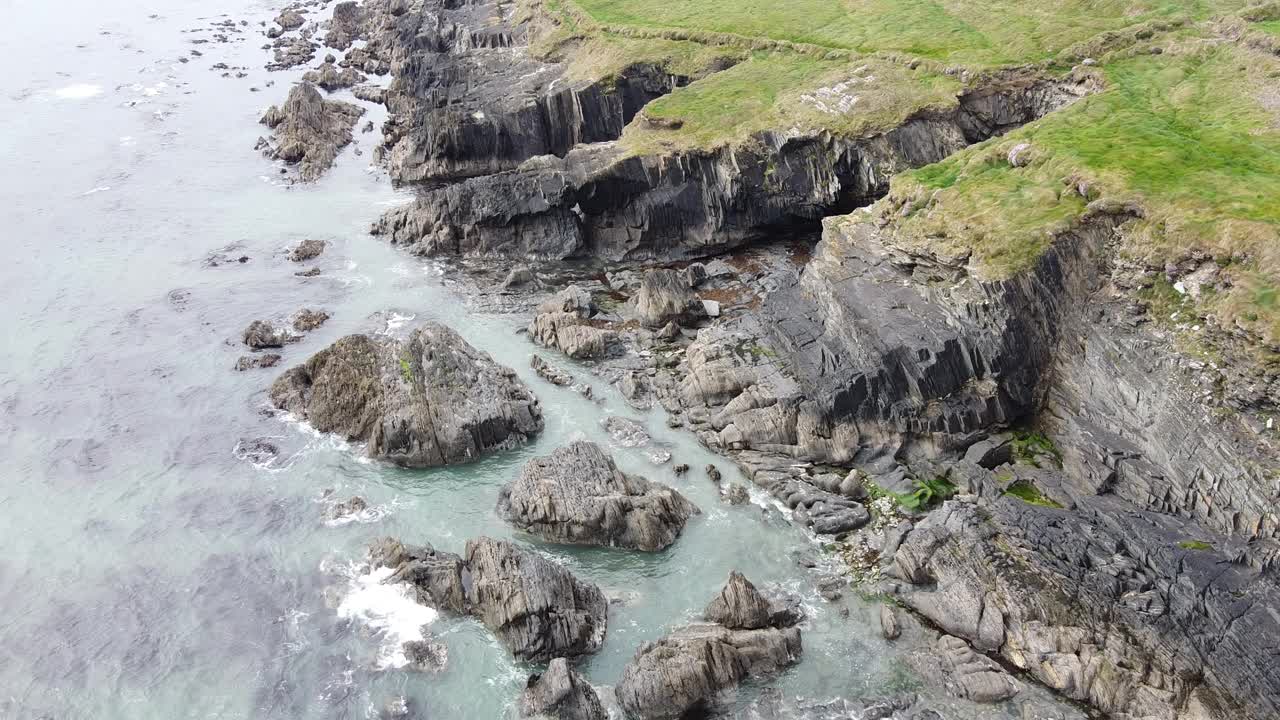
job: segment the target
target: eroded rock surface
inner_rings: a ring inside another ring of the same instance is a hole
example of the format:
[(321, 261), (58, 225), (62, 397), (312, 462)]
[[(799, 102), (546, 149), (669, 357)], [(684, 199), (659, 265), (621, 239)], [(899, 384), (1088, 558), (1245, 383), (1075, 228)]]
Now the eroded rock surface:
[(557, 658), (571, 658), (596, 652), (602, 646), (607, 626), (607, 601), (596, 585), (581, 581), (561, 565), (506, 541), (481, 537), (467, 542), (463, 557), (426, 546), (407, 546), (393, 539), (381, 540), (370, 549), (370, 562), (395, 570), (386, 583), (410, 582), (424, 603), (450, 612), (475, 616), (510, 650), (517, 660), (542, 663)]
[(674, 489), (619, 470), (610, 456), (594, 443), (579, 441), (558, 449), (549, 456), (534, 459), (525, 465), (518, 478), (503, 488), (500, 494), (497, 509), (499, 515), (517, 527), (555, 543), (612, 546), (648, 551), (662, 550), (675, 542), (689, 518), (700, 510)]
[(611, 352), (616, 341), (615, 333), (592, 325), (590, 321), (597, 314), (598, 310), (589, 293), (576, 285), (571, 285), (539, 305), (528, 327), (529, 336), (536, 344), (559, 349), (571, 358), (580, 359), (605, 357)]
[(750, 629), (736, 626), (756, 624), (759, 619), (755, 588), (736, 572), (727, 586), (707, 609), (711, 614), (734, 623), (733, 627), (711, 622), (680, 627), (655, 642), (645, 643), (624, 669), (615, 691), (619, 704), (633, 719), (652, 720), (682, 718), (694, 708), (711, 708), (722, 693), (750, 677), (765, 677), (797, 662), (802, 651), (800, 630), (794, 626), (799, 618), (791, 613), (778, 614), (773, 624)]
[(486, 453), (521, 445), (542, 430), (543, 420), (538, 400), (510, 369), (497, 364), (486, 354), (476, 350), (451, 329), (438, 323), (429, 323), (413, 331), (405, 341), (380, 336), (354, 335), (345, 337), (283, 375), (271, 386), (271, 402), (278, 408), (292, 413), (322, 432), (334, 432), (351, 441), (366, 443), (368, 456), (406, 466), (427, 467), (474, 461)]
[(284, 105), (270, 107), (260, 121), (272, 129), (272, 140), (263, 151), (268, 156), (298, 167), (299, 178), (305, 182), (318, 179), (333, 163), (339, 151), (353, 140), (352, 130), (365, 109), (350, 103), (324, 99), (312, 84), (305, 82), (293, 86)]
[(550, 662), (545, 672), (530, 676), (527, 685), (520, 698), (520, 713), (522, 718), (550, 718), (556, 720), (607, 720), (608, 716), (596, 692), (589, 682), (570, 667), (564, 658), (556, 658)]

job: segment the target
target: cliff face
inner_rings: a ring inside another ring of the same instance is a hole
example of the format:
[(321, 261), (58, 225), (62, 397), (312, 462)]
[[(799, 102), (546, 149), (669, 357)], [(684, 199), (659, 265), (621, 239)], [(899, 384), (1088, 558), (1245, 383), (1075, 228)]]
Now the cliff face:
[[(589, 256), (615, 261), (701, 257), (765, 238), (774, 233), (817, 222), (833, 210), (864, 203), (886, 192), (892, 174), (939, 160), (972, 143), (1030, 121), (1073, 100), (1082, 89), (1053, 82), (1024, 79), (1000, 83), (962, 96), (953, 111), (922, 113), (889, 130), (862, 139), (827, 134), (767, 133), (748, 146), (658, 155), (630, 155), (614, 143), (578, 146), (559, 157), (540, 157), (512, 170), (473, 179), (425, 193), (412, 205), (391, 211), (376, 226), (374, 231), (418, 254), (521, 257), (548, 259)], [(615, 129), (612, 124), (591, 128), (572, 124), (546, 133), (550, 136), (606, 139)], [(653, 75), (644, 73), (617, 81), (653, 88), (660, 84)], [(595, 114), (595, 120), (627, 119), (628, 104), (620, 103), (621, 113)], [(572, 119), (590, 121), (588, 115), (578, 111)], [(480, 152), (479, 146), (461, 152)]]

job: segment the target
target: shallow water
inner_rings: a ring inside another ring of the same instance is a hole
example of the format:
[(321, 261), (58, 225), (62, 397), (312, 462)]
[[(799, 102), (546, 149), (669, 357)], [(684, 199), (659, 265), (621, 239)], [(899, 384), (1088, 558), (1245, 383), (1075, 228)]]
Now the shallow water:
[[(614, 596), (606, 646), (581, 667), (594, 683), (610, 685), (639, 644), (696, 615), (735, 567), (759, 584), (783, 586), (802, 595), (810, 609), (804, 661), (777, 681), (789, 693), (821, 697), (882, 692), (914, 681), (878, 633), (874, 607), (852, 596), (838, 604), (823, 603), (790, 554), (816, 542), (761, 505), (725, 507), (697, 468), (716, 461), (733, 481), (737, 474), (654, 414), (632, 413), (608, 387), (596, 386), (602, 405), (541, 381), (527, 367), (532, 347), (516, 333), (518, 319), (470, 315), (432, 268), (367, 236), (368, 223), (390, 204), (405, 201), (370, 164), (376, 134), (357, 136), (363, 157), (346, 150), (335, 169), (314, 186), (288, 186), (252, 146), (265, 129), (255, 123), (266, 105), (282, 100), (295, 73), (265, 73), (259, 22), (275, 15), (272, 3), (220, 0), (217, 11), (251, 23), (226, 43), (214, 42), (210, 24), (224, 20), (205, 3), (71, 0), (57, 5), (22, 3), (10, 8), (12, 31), (0, 53), (10, 79), (0, 103), (0, 148), (9, 161), (0, 188), (5, 265), (1, 287), (7, 337), (0, 362), (0, 544), (0, 718), (364, 718), (403, 695), (433, 718), (498, 718), (508, 712), (528, 673), (476, 622), (436, 615), (376, 580), (360, 562), (370, 540), (387, 534), (457, 552), (473, 535), (513, 536), (493, 512), (498, 489), (527, 459), (582, 436), (609, 444), (599, 420), (612, 412), (645, 420), (655, 439), (696, 470), (681, 480), (636, 449), (613, 448), (622, 467), (676, 485), (704, 510), (673, 548), (662, 554), (550, 547), (516, 538), (560, 560)], [(334, 318), (282, 353), (290, 365), (352, 331), (402, 332), (416, 320), (438, 318), (520, 373), (542, 398), (548, 428), (535, 444), (466, 467), (409, 472), (363, 461), (358, 449), (266, 412), (265, 389), (280, 369), (234, 373), (240, 331), (254, 318), (285, 316), (302, 307), (323, 308)], [(399, 669), (398, 642), (418, 636), (422, 624), (449, 647), (449, 668), (434, 676)], [(330, 240), (319, 279), (298, 279), (282, 250), (308, 236)], [(325, 504), (354, 495), (368, 499), (371, 509), (350, 523), (323, 522)], [(255, 465), (237, 452), (243, 439), (270, 437), (283, 451), (275, 461)], [(209, 70), (217, 62), (244, 69), (245, 79)], [(980, 716), (1001, 717), (1018, 711), (1007, 706)], [(233, 258), (212, 268), (205, 260), (213, 255)]]

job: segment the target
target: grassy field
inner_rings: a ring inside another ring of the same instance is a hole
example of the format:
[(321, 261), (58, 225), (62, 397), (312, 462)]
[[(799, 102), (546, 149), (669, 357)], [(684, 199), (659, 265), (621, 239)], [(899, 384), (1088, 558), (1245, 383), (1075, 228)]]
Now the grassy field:
[[(1280, 71), (1280, 60), (1238, 46), (1187, 38), (1162, 55), (1137, 55), (1107, 63), (1108, 90), (994, 141), (975, 146), (943, 162), (896, 178), (892, 194), (897, 199), (930, 198), (896, 226), (900, 235), (912, 242), (973, 255), (974, 266), (989, 277), (1005, 277), (1027, 269), (1051, 242), (1053, 230), (1070, 226), (1093, 200), (1137, 203), (1147, 216), (1131, 230), (1124, 251), (1154, 267), (1197, 251), (1209, 253), (1232, 274), (1233, 287), (1206, 300), (1208, 310), (1243, 323), (1266, 338), (1280, 338), (1280, 310), (1277, 306), (1275, 279), (1280, 277), (1280, 105), (1272, 95)], [(1015, 168), (1008, 161), (1009, 150), (1027, 142), (1030, 164)], [(1085, 198), (1076, 190), (1082, 183), (1089, 188)]]

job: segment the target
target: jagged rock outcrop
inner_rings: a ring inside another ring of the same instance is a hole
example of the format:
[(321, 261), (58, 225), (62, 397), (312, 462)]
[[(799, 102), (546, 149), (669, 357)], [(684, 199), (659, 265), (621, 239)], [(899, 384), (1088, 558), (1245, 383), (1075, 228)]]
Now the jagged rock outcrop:
[(756, 629), (768, 626), (772, 623), (772, 611), (770, 603), (745, 576), (736, 571), (732, 571), (729, 580), (716, 597), (708, 604), (703, 614), (706, 620), (732, 628), (745, 629)]
[(321, 88), (328, 92), (332, 92), (342, 89), (351, 88), (367, 80), (366, 76), (352, 68), (339, 69), (333, 62), (325, 62), (317, 69), (304, 73), (303, 80)]
[(537, 554), (503, 541), (483, 537), (467, 541), (463, 557), (424, 546), (407, 546), (393, 539), (381, 540), (370, 549), (371, 563), (395, 570), (386, 583), (411, 583), (424, 603), (454, 613), (475, 616), (520, 660), (542, 663), (557, 658), (571, 658), (596, 652), (602, 646), (607, 627), (607, 602), (602, 592), (593, 584), (579, 580), (564, 567)]
[(334, 7), (328, 33), (325, 37), (325, 44), (329, 47), (340, 50), (347, 50), (353, 42), (364, 33), (365, 11), (355, 0), (348, 0), (337, 3)]
[(661, 551), (676, 541), (689, 517), (700, 510), (674, 489), (619, 470), (610, 456), (593, 442), (579, 441), (557, 449), (549, 456), (536, 458), (526, 463), (518, 478), (501, 489), (497, 507), (498, 515), (517, 527), (554, 543), (609, 546), (648, 551)]
[(651, 328), (661, 328), (673, 322), (679, 325), (695, 323), (707, 317), (707, 311), (686, 274), (670, 269), (657, 269), (646, 272), (635, 296), (635, 311), (642, 325)]
[(339, 151), (353, 140), (352, 131), (364, 109), (350, 103), (324, 99), (312, 84), (305, 82), (293, 86), (284, 105), (270, 107), (261, 119), (261, 123), (271, 128), (273, 139), (264, 149), (264, 155), (298, 166), (299, 176), (304, 182), (316, 180), (331, 166)]
[(475, 349), (448, 327), (432, 322), (413, 331), (406, 340), (364, 335), (348, 335), (280, 377), (271, 387), (270, 398), (275, 407), (293, 413), (322, 432), (334, 432), (352, 441), (366, 443), (369, 456), (410, 467), (427, 467), (474, 461), (484, 454), (521, 445), (543, 429), (543, 420), (538, 400), (510, 369), (495, 363), (490, 356)]
[(607, 720), (608, 716), (595, 690), (586, 679), (570, 668), (566, 660), (562, 658), (556, 658), (550, 662), (545, 672), (531, 675), (520, 699), (520, 714), (522, 718), (545, 718), (557, 720)]
[(596, 315), (598, 310), (589, 292), (576, 285), (571, 285), (539, 305), (528, 327), (529, 336), (536, 344), (559, 349), (573, 359), (601, 358), (611, 354), (617, 340), (615, 332), (591, 325), (591, 318)]
[(1075, 87), (1022, 76), (965, 94), (951, 112), (928, 111), (874, 137), (842, 138), (829, 135), (764, 134), (749, 146), (654, 156), (630, 154), (615, 144), (589, 144), (527, 162), (518, 167), (425, 193), (414, 204), (392, 210), (377, 223), (374, 231), (418, 254), (556, 259), (587, 255), (613, 260), (700, 257), (767, 237), (781, 228), (812, 224), (841, 203), (882, 194), (894, 173), (940, 160), (969, 144), (1036, 118), (1076, 98)]
[(1085, 701), (1118, 718), (1261, 719), (1280, 714), (1280, 666), (1273, 661), (1275, 639), (1280, 637), (1280, 595), (1274, 567), (1260, 568), (1230, 559), (1239, 543), (1219, 539), (1223, 547), (1198, 540), (1204, 531), (1192, 522), (1134, 508), (1116, 497), (1082, 498), (1074, 510), (1053, 509), (1005, 497), (981, 505), (951, 501), (913, 528), (892, 555), (892, 573), (907, 582), (900, 599), (948, 633), (968, 639), (975, 647), (996, 654), (1068, 697)]
[[(747, 628), (759, 619), (753, 611), (729, 606), (726, 597), (734, 604), (758, 593), (745, 579), (735, 573), (728, 585), (707, 609), (715, 616), (733, 622), (733, 627), (711, 622), (680, 627), (655, 642), (645, 643), (624, 669), (615, 691), (619, 704), (630, 717), (640, 720), (674, 719), (684, 717), (691, 709), (711, 707), (722, 692), (736, 686), (746, 678), (767, 676), (798, 661), (802, 650), (800, 630), (793, 625), (800, 619), (795, 613), (779, 613), (773, 624), (757, 628)], [(746, 604), (755, 607), (754, 599)]]

